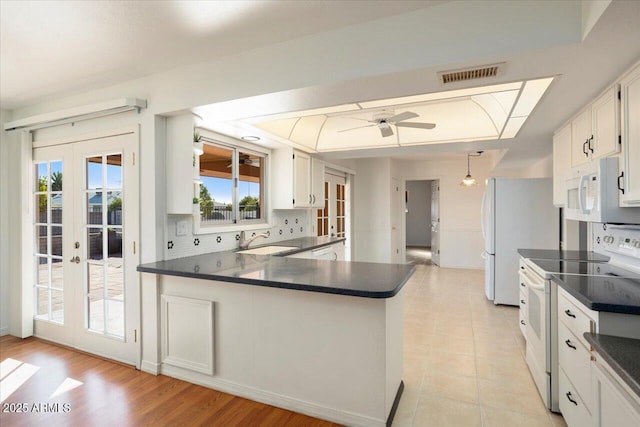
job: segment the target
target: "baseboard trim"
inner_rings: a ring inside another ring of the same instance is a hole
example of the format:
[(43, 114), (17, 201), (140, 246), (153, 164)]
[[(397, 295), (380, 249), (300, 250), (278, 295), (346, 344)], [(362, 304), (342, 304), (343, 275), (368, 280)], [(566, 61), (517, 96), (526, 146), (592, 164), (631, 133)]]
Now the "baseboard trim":
[(147, 361), (143, 360), (140, 367), (140, 370), (154, 375), (158, 375), (160, 372), (160, 364)]
[(0, 329), (0, 336), (4, 336), (9, 334), (9, 328), (7, 327), (3, 327), (1, 328)]
[[(228, 381), (217, 378), (207, 377), (201, 374), (190, 373), (180, 368), (166, 365), (160, 365), (160, 373), (172, 377), (241, 397), (322, 419), (329, 421), (351, 426), (362, 426), (385, 427), (389, 425), (387, 421), (319, 405), (275, 393)], [(399, 401), (398, 394), (395, 399)], [(391, 411), (395, 414), (393, 407)], [(397, 406), (394, 401), (394, 408)]]
[(397, 391), (389, 416), (386, 423), (386, 427), (391, 427), (392, 424), (400, 402), (400, 400), (404, 390), (404, 384), (402, 380), (401, 381)]

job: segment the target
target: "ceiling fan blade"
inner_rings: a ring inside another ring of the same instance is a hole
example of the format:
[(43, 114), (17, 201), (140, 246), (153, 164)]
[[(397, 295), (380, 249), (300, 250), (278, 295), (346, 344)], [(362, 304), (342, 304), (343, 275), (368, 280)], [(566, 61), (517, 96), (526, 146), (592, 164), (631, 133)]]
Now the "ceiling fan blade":
[(381, 127), (380, 130), (383, 138), (384, 137), (388, 137), (393, 135), (394, 134), (392, 129), (390, 128), (392, 127)]
[(432, 129), (436, 127), (436, 124), (432, 123), (428, 123), (408, 122), (401, 122), (395, 124), (396, 126), (401, 127), (417, 128), (424, 129)]
[(362, 128), (371, 127), (373, 126), (377, 126), (377, 124), (369, 124), (371, 125), (366, 125), (353, 128), (346, 129), (338, 131), (338, 133), (347, 132), (345, 131), (350, 131)]
[(402, 121), (419, 117), (419, 115), (415, 113), (407, 111), (393, 116), (388, 118), (386, 122), (398, 122)]

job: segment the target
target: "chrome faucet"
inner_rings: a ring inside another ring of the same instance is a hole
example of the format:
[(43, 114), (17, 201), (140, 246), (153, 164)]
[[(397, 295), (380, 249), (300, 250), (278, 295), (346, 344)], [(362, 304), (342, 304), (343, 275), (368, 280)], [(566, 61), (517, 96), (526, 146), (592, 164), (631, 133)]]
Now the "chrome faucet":
[(245, 231), (241, 231), (240, 235), (239, 244), (239, 249), (243, 250), (248, 249), (250, 244), (255, 240), (258, 238), (263, 237), (261, 238), (266, 238), (270, 237), (270, 232), (260, 234), (256, 234), (256, 235), (247, 240), (245, 235)]

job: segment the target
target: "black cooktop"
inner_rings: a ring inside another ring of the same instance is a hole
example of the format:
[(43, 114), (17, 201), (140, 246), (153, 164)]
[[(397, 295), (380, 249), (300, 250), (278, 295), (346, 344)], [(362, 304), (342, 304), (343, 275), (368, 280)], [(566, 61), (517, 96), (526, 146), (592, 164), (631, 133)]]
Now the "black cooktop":
[(538, 259), (531, 259), (530, 262), (534, 264), (542, 270), (549, 274), (582, 275), (608, 276), (640, 279), (640, 274), (621, 268), (609, 263), (603, 262), (570, 261)]
[(584, 276), (576, 275), (558, 274), (553, 276), (553, 280), (558, 283), (561, 287), (591, 310), (598, 311), (631, 314), (640, 314), (640, 278), (624, 278), (613, 276)]

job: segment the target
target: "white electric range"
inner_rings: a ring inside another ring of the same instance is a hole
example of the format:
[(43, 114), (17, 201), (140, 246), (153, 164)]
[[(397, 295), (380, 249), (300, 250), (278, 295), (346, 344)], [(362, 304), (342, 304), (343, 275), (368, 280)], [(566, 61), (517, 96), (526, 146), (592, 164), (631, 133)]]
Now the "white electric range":
[(557, 334), (558, 330), (558, 316), (557, 312), (558, 300), (557, 285), (552, 277), (563, 278), (580, 291), (588, 293), (589, 298), (598, 300), (604, 308), (616, 310), (616, 301), (622, 301), (626, 304), (637, 305), (640, 311), (640, 226), (617, 226), (602, 224), (594, 224), (593, 252), (573, 251), (519, 250), (521, 256), (519, 269), (520, 287), (520, 327), (526, 339), (526, 360), (535, 382), (546, 406), (553, 411), (559, 412), (558, 361)]

